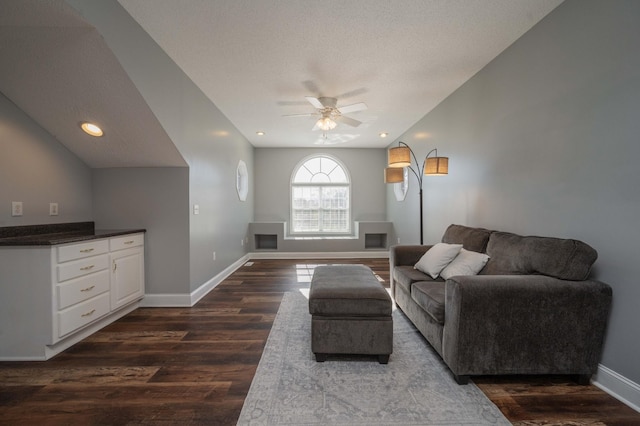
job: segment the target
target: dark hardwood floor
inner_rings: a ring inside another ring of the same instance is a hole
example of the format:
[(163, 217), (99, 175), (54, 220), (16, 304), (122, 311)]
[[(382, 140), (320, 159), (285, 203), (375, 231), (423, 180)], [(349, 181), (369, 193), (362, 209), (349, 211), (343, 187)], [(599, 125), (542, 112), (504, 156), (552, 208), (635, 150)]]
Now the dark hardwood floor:
[[(308, 287), (315, 265), (330, 263), (362, 263), (368, 265), (388, 283), (389, 272), (387, 259), (326, 260), (254, 260), (253, 265), (241, 267), (192, 308), (140, 308), (47, 362), (0, 362), (0, 425), (235, 425), (282, 297), (285, 292)], [(517, 425), (640, 425), (640, 414), (593, 386), (579, 386), (562, 377), (480, 377), (472, 379), (502, 411), (511, 422)]]

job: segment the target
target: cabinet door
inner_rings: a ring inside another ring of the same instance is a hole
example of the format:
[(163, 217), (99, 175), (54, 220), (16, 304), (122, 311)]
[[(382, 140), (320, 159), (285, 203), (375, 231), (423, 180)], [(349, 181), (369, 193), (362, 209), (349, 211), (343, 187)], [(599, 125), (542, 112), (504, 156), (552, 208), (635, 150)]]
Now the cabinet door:
[(130, 249), (118, 251), (111, 254), (111, 309), (113, 310), (143, 297), (144, 293), (144, 251), (142, 247), (135, 247)]

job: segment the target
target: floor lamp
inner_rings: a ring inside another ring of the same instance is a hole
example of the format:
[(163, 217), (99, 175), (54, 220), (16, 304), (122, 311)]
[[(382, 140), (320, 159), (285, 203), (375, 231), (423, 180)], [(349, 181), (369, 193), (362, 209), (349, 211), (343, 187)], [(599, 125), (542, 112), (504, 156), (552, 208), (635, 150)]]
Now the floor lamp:
[[(437, 153), (437, 149), (432, 149), (426, 156), (420, 169), (418, 161), (412, 149), (405, 142), (399, 142), (397, 147), (388, 148), (388, 166), (384, 172), (385, 183), (399, 183), (404, 181), (404, 168), (408, 167), (415, 176), (418, 182), (419, 190), (420, 222), (420, 244), (423, 245), (423, 191), (422, 184), (424, 175), (444, 175), (448, 174), (448, 157), (438, 157)], [(415, 170), (412, 166), (412, 158), (415, 163)], [(433, 153), (434, 157), (428, 157)]]

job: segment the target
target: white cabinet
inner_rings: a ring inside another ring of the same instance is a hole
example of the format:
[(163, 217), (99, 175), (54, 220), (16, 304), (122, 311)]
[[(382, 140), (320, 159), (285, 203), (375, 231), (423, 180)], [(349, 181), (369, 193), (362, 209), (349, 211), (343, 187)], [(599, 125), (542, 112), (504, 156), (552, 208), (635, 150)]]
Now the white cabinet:
[(142, 298), (144, 291), (144, 261), (143, 238), (143, 234), (139, 234), (120, 238), (113, 238), (110, 240), (111, 274), (111, 309), (117, 309), (131, 302)]
[(142, 298), (144, 294), (144, 234), (129, 234), (127, 235), (59, 246), (55, 248), (57, 252), (57, 262), (54, 268), (54, 306), (57, 310), (53, 316), (53, 333), (51, 343), (56, 343), (73, 333), (117, 310)]
[(135, 233), (74, 243), (54, 245), (0, 247), (0, 360), (37, 360), (48, 359), (136, 308), (140, 299), (144, 298), (144, 233)]

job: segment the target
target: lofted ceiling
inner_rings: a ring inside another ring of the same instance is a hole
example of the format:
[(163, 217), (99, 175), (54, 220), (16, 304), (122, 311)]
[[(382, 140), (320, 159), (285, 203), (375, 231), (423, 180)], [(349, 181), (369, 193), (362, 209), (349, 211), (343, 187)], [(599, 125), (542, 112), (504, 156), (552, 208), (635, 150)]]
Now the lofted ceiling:
[[(349, 147), (384, 147), (403, 133), (557, 6), (562, 0), (322, 0), (261, 0), (118, 0), (130, 14), (255, 147), (312, 147), (315, 143)], [(364, 123), (355, 128), (340, 124), (323, 137), (322, 130), (311, 131), (317, 118), (282, 116), (290, 114), (315, 112), (314, 107), (305, 100), (305, 96), (338, 97), (338, 107), (364, 101), (369, 109), (346, 115)], [(387, 139), (379, 138), (381, 131), (390, 133)], [(265, 136), (257, 136), (257, 131), (265, 131)]]
[[(117, 0), (123, 7), (255, 147), (384, 147), (403, 133), (563, 1), (559, 0), (367, 0)], [(129, 167), (186, 166), (185, 160), (97, 30), (63, 0), (0, 0), (0, 91), (91, 167)], [(369, 108), (346, 115), (363, 123), (356, 128), (341, 123), (329, 132), (312, 131), (316, 118), (282, 116), (316, 112), (305, 96), (337, 97), (337, 107), (364, 102)], [(89, 119), (105, 126), (105, 136), (96, 140), (80, 131), (78, 123)], [(378, 137), (381, 132), (389, 132), (386, 139)]]
[[(95, 28), (86, 22), (62, 0), (0, 0), (0, 91), (91, 168), (131, 167), (186, 166), (185, 161), (111, 51)], [(105, 132), (104, 137), (96, 138), (83, 133), (78, 125), (84, 121), (91, 121), (101, 126)]]

